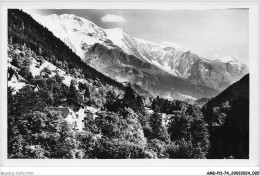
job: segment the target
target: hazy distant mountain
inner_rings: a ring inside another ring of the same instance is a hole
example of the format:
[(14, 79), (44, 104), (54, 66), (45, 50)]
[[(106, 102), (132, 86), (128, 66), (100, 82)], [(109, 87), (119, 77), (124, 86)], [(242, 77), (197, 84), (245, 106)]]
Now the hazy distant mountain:
[[(147, 41), (142, 39), (135, 38), (119, 28), (109, 29), (103, 29), (87, 19), (71, 14), (67, 14), (59, 15), (54, 14), (47, 16), (32, 16), (39, 22), (45, 26), (64, 42), (79, 56), (86, 62), (98, 70), (121, 82), (128, 80), (139, 85), (153, 94), (158, 94), (165, 97), (172, 98), (191, 99), (193, 98), (210, 97), (215, 95), (243, 76), (248, 72), (248, 67), (238, 62), (236, 58), (232, 56), (213, 61), (208, 60), (198, 56), (190, 51), (185, 52), (176, 50), (172, 47)], [(186, 87), (182, 87), (182, 91), (179, 90), (180, 85), (185, 86), (178, 80), (185, 83)]]

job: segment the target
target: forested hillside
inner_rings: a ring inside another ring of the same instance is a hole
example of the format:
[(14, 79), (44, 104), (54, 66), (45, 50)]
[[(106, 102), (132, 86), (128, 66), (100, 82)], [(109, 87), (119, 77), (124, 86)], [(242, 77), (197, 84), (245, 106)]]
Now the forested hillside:
[(209, 125), (208, 129), (209, 128), (211, 136), (211, 147), (209, 155), (210, 158), (229, 158), (227, 157), (236, 158), (249, 158), (249, 73), (240, 80), (229, 87), (224, 91), (216, 97), (211, 99), (208, 103), (203, 106), (202, 110), (206, 121)]
[(123, 88), (123, 85), (119, 83), (97, 71), (83, 62), (76, 54), (72, 52), (72, 50), (59, 39), (54, 36), (49, 30), (38, 23), (29, 15), (20, 10), (14, 9), (9, 9), (8, 12), (8, 39), (10, 44), (14, 43), (15, 44), (22, 44), (20, 45), (26, 44), (33, 52), (33, 54), (40, 55), (46, 60), (49, 61), (71, 73), (75, 74), (75, 70), (82, 70), (81, 76), (88, 78), (95, 79), (99, 79), (103, 83), (112, 84), (120, 88)]

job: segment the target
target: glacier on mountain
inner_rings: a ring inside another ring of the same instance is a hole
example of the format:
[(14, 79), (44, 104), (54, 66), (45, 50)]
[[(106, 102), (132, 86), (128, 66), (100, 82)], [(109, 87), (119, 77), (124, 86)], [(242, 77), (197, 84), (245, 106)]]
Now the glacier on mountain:
[[(244, 64), (239, 63), (237, 56), (229, 56), (213, 61), (200, 57), (194, 53), (185, 49), (184, 51), (177, 48), (172, 47), (174, 43), (165, 42), (160, 44), (133, 37), (120, 28), (103, 29), (87, 19), (71, 14), (41, 16), (32, 14), (33, 18), (51, 31), (74, 51), (84, 61), (101, 72), (120, 81), (124, 81), (128, 80), (140, 83), (141, 78), (136, 74), (144, 74), (155, 75), (168, 75), (185, 79), (195, 85), (201, 85), (218, 90), (222, 90), (248, 73), (248, 67)], [(161, 85), (154, 85), (153, 81), (150, 83), (142, 80), (142, 88), (159, 89)], [(158, 79), (156, 84), (160, 84), (161, 78)], [(99, 49), (93, 49), (100, 43)], [(135, 71), (130, 73), (131, 69)], [(127, 54), (128, 56), (124, 55), (123, 53)]]

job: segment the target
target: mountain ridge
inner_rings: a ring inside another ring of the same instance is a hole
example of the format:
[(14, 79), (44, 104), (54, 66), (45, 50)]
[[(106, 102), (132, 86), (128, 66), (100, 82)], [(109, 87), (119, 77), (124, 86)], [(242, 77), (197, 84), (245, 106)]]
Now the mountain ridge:
[[(236, 81), (248, 72), (248, 67), (245, 65), (238, 62), (221, 62), (221, 60), (216, 60), (212, 61), (201, 57), (189, 51), (179, 51), (172, 47), (159, 44), (134, 37), (128, 34), (122, 28), (103, 29), (92, 22), (82, 17), (79, 17), (75, 15), (66, 15), (42, 16), (33, 16), (36, 20), (45, 26), (64, 42), (79, 56), (90, 65), (95, 66), (95, 63), (89, 60), (89, 54), (93, 51), (90, 51), (95, 44), (98, 43), (110, 49), (120, 50), (126, 54), (136, 56), (131, 58), (139, 59), (142, 63), (148, 63), (163, 71), (175, 77), (183, 78), (196, 85), (202, 85), (219, 91), (223, 90)], [(100, 53), (96, 53), (94, 58), (98, 58)], [(116, 67), (119, 67), (120, 63), (116, 63)], [(107, 74), (112, 78), (116, 76)], [(121, 68), (126, 67), (122, 63)], [(108, 65), (106, 70), (112, 66)], [(140, 82), (137, 79), (135, 83)], [(121, 80), (126, 82), (126, 79)], [(213, 93), (210, 97), (215, 95)]]
[[(170, 75), (170, 74), (147, 62), (139, 60), (139, 59), (132, 55), (128, 55), (119, 49), (110, 49), (100, 44), (94, 44), (87, 54), (87, 60), (90, 60), (88, 64), (95, 68), (99, 71), (107, 74), (119, 81), (121, 80), (124, 81), (128, 80), (129, 81), (139, 85), (145, 90), (149, 91), (152, 95), (157, 96), (157, 95), (166, 97), (174, 99), (175, 98), (185, 100), (185, 96), (181, 95), (189, 95), (196, 98), (201, 97), (204, 95), (209, 97), (218, 93), (218, 91), (202, 85), (196, 84), (189, 82), (185, 79), (180, 77)], [(98, 55), (98, 57), (94, 56)]]

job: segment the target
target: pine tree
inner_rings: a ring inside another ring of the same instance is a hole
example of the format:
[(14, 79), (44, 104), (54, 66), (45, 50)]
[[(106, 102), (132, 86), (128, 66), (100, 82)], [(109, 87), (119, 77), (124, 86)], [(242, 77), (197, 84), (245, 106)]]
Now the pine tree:
[(75, 85), (74, 80), (71, 80), (71, 85), (70, 83), (68, 98), (70, 98), (80, 103), (82, 102), (82, 97), (79, 91), (80, 90), (77, 90)]
[(152, 133), (151, 138), (157, 139), (161, 140), (165, 142), (168, 142), (168, 134), (165, 128), (162, 123), (162, 116), (159, 112), (159, 108), (157, 107), (152, 115), (151, 114), (150, 121), (149, 120), (150, 124), (150, 125), (152, 129)]

